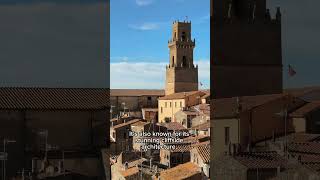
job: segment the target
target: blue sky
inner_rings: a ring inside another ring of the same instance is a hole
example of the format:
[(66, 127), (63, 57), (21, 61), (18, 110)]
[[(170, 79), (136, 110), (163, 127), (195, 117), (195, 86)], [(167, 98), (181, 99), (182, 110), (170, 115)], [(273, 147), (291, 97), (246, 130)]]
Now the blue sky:
[(171, 35), (171, 27), (174, 20), (184, 21), (188, 15), (188, 20), (192, 21), (192, 35), (196, 40), (196, 47), (194, 51), (194, 62), (199, 65), (199, 80), (203, 83), (205, 88), (209, 88), (210, 80), (209, 60), (210, 54), (210, 0), (204, 0), (197, 1), (187, 0), (111, 0), (110, 4), (111, 10), (110, 38), (111, 82), (111, 88), (142, 88), (155, 89), (164, 88), (165, 74), (165, 66), (169, 60), (169, 51), (167, 46), (167, 42)]
[[(277, 6), (281, 6), (282, 18), (282, 40), (283, 72), (284, 88), (293, 87), (320, 86), (320, 73), (319, 69), (320, 65), (320, 34), (319, 36), (320, 28), (320, 15), (318, 9), (320, 5), (320, 0), (269, 0), (268, 3), (269, 8), (274, 12)], [(294, 77), (288, 77), (288, 63), (294, 68), (297, 73)]]

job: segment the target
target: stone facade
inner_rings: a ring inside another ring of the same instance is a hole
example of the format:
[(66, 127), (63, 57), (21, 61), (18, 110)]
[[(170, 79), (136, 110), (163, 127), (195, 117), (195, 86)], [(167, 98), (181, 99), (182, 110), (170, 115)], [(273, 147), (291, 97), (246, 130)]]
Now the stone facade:
[(129, 131), (131, 131), (131, 125), (140, 121), (140, 119), (136, 119), (132, 120), (119, 124), (110, 127), (110, 134), (111, 142), (110, 146), (111, 152), (112, 155), (117, 154), (119, 154), (124, 151), (128, 151), (132, 150), (133, 142), (133, 138), (129, 135)]
[(174, 122), (174, 117), (175, 113), (184, 109), (201, 103), (201, 97), (205, 95), (207, 93), (200, 91), (193, 91), (191, 92), (184, 92), (176, 93), (166, 96), (159, 98), (158, 104), (159, 112), (158, 110), (159, 116), (159, 122)]
[(179, 92), (183, 92), (194, 91), (198, 90), (198, 67), (193, 64), (193, 50), (195, 46), (195, 40), (191, 39), (191, 22), (173, 22), (172, 37), (168, 42), (168, 46), (170, 50), (170, 63), (168, 67), (167, 65), (166, 72), (166, 83), (165, 94), (167, 95)]
[(126, 111), (126, 113), (130, 111), (130, 115), (139, 118), (143, 117), (142, 116), (141, 109), (144, 108), (157, 108), (158, 102), (158, 98), (164, 96), (164, 91), (162, 90), (153, 90), (131, 89), (112, 89), (111, 91), (110, 100), (110, 104), (112, 108), (112, 117), (114, 117), (120, 114), (120, 112)]

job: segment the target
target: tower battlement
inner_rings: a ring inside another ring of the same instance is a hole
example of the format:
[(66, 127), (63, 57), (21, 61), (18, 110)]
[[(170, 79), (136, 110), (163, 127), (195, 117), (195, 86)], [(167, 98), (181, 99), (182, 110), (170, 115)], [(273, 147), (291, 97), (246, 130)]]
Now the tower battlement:
[(213, 3), (214, 5), (213, 15), (214, 22), (215, 24), (236, 23), (236, 22), (256, 24), (262, 23), (267, 24), (280, 24), (281, 20), (281, 14), (280, 7), (277, 7), (275, 18), (271, 18), (270, 10), (266, 8), (266, 0), (228, 0), (224, 1), (218, 1)]

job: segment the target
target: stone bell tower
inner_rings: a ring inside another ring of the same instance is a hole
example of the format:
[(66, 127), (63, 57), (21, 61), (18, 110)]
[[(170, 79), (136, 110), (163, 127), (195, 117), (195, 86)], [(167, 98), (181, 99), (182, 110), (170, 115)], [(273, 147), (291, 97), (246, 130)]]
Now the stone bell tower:
[(180, 92), (197, 91), (198, 89), (198, 66), (193, 65), (193, 50), (195, 46), (195, 40), (191, 40), (191, 22), (186, 21), (182, 22), (176, 21), (173, 23), (172, 34), (172, 38), (169, 40), (168, 45), (170, 52), (169, 58), (170, 58), (169, 64), (166, 68), (166, 81), (165, 94), (167, 95)]
[(252, 96), (264, 94), (275, 94), (282, 93), (282, 46), (281, 15), (280, 8), (275, 8), (276, 12), (274, 15), (270, 15), (270, 10), (266, 8), (266, 0), (226, 0), (222, 1), (212, 1), (211, 6), (211, 50), (210, 54), (211, 58), (211, 93), (214, 98), (221, 98), (241, 96)]

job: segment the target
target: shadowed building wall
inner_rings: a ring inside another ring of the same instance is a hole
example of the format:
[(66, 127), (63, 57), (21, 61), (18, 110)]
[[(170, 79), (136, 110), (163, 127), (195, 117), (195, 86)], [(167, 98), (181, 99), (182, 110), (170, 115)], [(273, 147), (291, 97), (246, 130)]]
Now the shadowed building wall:
[(282, 93), (282, 60), (281, 37), (281, 16), (280, 9), (278, 9), (275, 18), (271, 18), (270, 12), (266, 7), (266, 0), (261, 0), (257, 1), (251, 0), (232, 0), (228, 1), (216, 1), (212, 2), (211, 27), (212, 38), (211, 61), (212, 91), (213, 97), (217, 98), (254, 95)]

